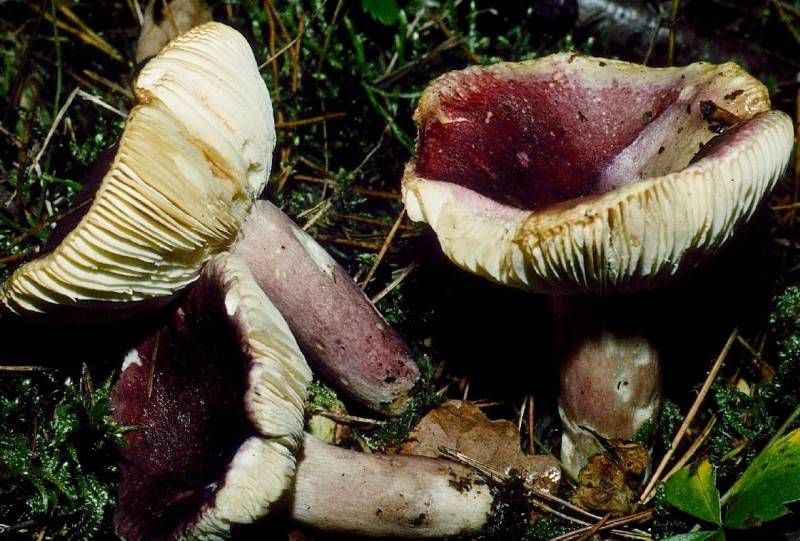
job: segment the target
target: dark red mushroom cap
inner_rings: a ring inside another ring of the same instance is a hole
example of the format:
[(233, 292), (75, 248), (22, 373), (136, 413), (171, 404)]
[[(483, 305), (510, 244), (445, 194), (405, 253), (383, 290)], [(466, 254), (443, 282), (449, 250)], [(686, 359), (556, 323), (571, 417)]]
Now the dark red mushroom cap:
[(257, 285), (243, 262), (231, 255), (213, 257), (198, 280), (174, 308), (166, 324), (129, 354), (113, 393), (114, 420), (133, 429), (126, 434), (115, 524), (117, 533), (129, 541), (177, 539), (227, 539), (233, 525), (251, 523), (271, 513), (276, 502), (288, 492), (295, 474), (296, 455), (302, 442), (306, 388), (312, 376), (283, 318)]
[(653, 68), (612, 60), (562, 54), (531, 61), (470, 68), (442, 76), (424, 91), (414, 118), (420, 127), (416, 156), (406, 167), (402, 190), (410, 218), (431, 224), (446, 254), (459, 266), (498, 282), (545, 293), (565, 293), (631, 291), (659, 285), (702, 261), (721, 247), (752, 214), (786, 168), (793, 140), (791, 120), (783, 112), (771, 111), (766, 88), (736, 65), (699, 63), (680, 68)]

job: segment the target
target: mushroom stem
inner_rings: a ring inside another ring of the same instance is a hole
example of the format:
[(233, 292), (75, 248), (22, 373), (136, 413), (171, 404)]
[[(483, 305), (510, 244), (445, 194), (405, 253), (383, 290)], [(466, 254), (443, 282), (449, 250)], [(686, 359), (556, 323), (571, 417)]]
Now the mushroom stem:
[(641, 325), (642, 310), (636, 310), (637, 299), (612, 298), (592, 299), (578, 297), (555, 297), (552, 302), (557, 342), (557, 354), (561, 361), (559, 411), (563, 426), (561, 453), (562, 462), (569, 473), (576, 477), (591, 456), (603, 451), (604, 447), (598, 438), (619, 443), (632, 443), (658, 412), (661, 394), (661, 373), (659, 353), (651, 341), (646, 337)]
[(302, 350), (316, 370), (338, 389), (369, 408), (392, 416), (402, 412), (419, 377), (419, 369), (405, 343), (383, 318), (348, 274), (320, 245), (274, 205), (265, 201), (257, 201), (244, 226), (242, 235), (233, 252), (245, 260), (258, 284), (274, 303), (288, 323)]
[(373, 537), (436, 538), (480, 531), (489, 519), (494, 499), (492, 492), (483, 480), (468, 468), (447, 460), (408, 455), (373, 455), (351, 451), (326, 444), (306, 433), (302, 454), (297, 465), (291, 515), (295, 521), (329, 532)]

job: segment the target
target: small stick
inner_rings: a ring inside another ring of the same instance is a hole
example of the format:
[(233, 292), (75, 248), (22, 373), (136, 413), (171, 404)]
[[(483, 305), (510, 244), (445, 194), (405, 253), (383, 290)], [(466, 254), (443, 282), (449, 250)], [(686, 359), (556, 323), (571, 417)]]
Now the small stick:
[(122, 95), (133, 102), (134, 96), (132, 92), (117, 83), (106, 78), (88, 69), (83, 69), (83, 74), (91, 79), (104, 85), (110, 89)]
[(667, 480), (691, 460), (692, 457), (709, 436), (717, 420), (716, 415), (713, 415), (699, 436), (694, 441), (689, 448), (670, 470), (668, 473), (663, 476), (663, 481)]
[(116, 114), (122, 118), (127, 118), (127, 113), (110, 105), (98, 97), (79, 89), (78, 92), (78, 96), (85, 100), (95, 104)]
[(363, 424), (367, 425), (378, 426), (386, 425), (386, 421), (378, 420), (364, 417), (354, 416), (346, 414), (339, 414), (320, 409), (312, 412), (314, 414), (329, 418), (335, 421), (343, 423)]
[(375, 243), (369, 243), (345, 238), (333, 237), (325, 235), (316, 236), (318, 241), (327, 242), (344, 246), (366, 250), (371, 251), (378, 251), (381, 247)]
[(700, 407), (717, 374), (729, 352), (738, 334), (738, 326), (733, 329), (722, 350), (718, 356), (702, 387), (679, 429), (672, 441), (670, 447), (665, 454), (647, 485), (643, 491), (639, 501), (642, 504), (648, 503), (655, 493), (654, 488), (659, 481), (661, 475), (675, 452), (678, 445), (682, 439)]
[[(400, 193), (372, 190), (358, 187), (354, 187), (353, 192), (370, 197), (393, 200), (400, 200), (401, 198)], [(306, 175), (295, 175), (291, 178), (304, 182), (323, 185), (328, 184), (334, 187), (338, 187), (339, 183), (334, 180), (308, 176)]]
[(609, 520), (599, 527), (596, 524), (587, 526), (550, 539), (549, 541), (567, 541), (591, 531), (596, 527), (598, 531), (603, 530), (609, 530), (616, 535), (634, 539), (652, 539), (652, 537), (646, 534), (638, 534), (614, 529), (615, 527), (639, 522), (644, 522), (652, 518), (652, 510), (647, 510), (615, 519)]
[(737, 341), (751, 356), (751, 358), (756, 366), (759, 370), (763, 379), (768, 381), (774, 377), (774, 370), (749, 343), (741, 335), (737, 336)]
[(31, 166), (38, 171), (38, 164), (49, 144), (50, 140), (70, 105), (80, 90), (80, 87), (76, 87), (69, 95), (67, 99), (58, 112), (46, 136), (41, 148), (35, 157)]
[(156, 363), (159, 346), (160, 338), (160, 332), (156, 333), (154, 348), (152, 353), (150, 357), (150, 362), (148, 367), (147, 396), (149, 400), (152, 395), (154, 379), (155, 363)]
[(345, 117), (347, 113), (341, 112), (334, 113), (330, 113), (309, 118), (275, 123), (275, 129), (289, 129), (309, 125), (315, 124)]
[(0, 372), (42, 372), (51, 370), (54, 368), (38, 365), (0, 365)]
[(521, 433), (522, 427), (523, 422), (525, 418), (525, 414), (527, 407), (527, 397), (523, 399), (520, 409), (520, 414), (519, 412), (517, 427), (519, 432)]
[(535, 454), (535, 439), (534, 408), (535, 404), (533, 395), (528, 395), (528, 417), (527, 421), (528, 431), (528, 441), (529, 445), (528, 454), (532, 455)]
[(293, 46), (299, 40), (301, 36), (298, 36), (267, 59), (258, 66), (259, 71), (269, 64), (273, 62), (279, 57)]
[(405, 207), (400, 212), (392, 227), (388, 233), (375, 260), (365, 278), (361, 284), (361, 288), (365, 290), (375, 273), (386, 254), (390, 246), (394, 239), (399, 227), (405, 216)]
[(670, 19), (670, 25), (668, 37), (667, 64), (668, 66), (672, 66), (674, 62), (675, 41), (677, 17), (680, 3), (680, 0), (672, 0)]
[(372, 296), (371, 301), (374, 305), (381, 300), (402, 282), (419, 264), (415, 261), (414, 261), (399, 273), (397, 277), (392, 280), (387, 286), (373, 297)]
[[(442, 446), (438, 450), (442, 456), (471, 467), (495, 483), (508, 482), (510, 476), (496, 470), (466, 455), (455, 449)], [(525, 487), (533, 495), (543, 499), (563, 506), (582, 515), (595, 520), (602, 521), (603, 517), (590, 513), (558, 497), (532, 487), (529, 483), (525, 483)], [(531, 503), (538, 508), (546, 512), (551, 513), (565, 520), (590, 528), (594, 526), (583, 520), (562, 513), (539, 501), (532, 499)], [(636, 521), (649, 519), (652, 513), (648, 510), (641, 513), (613, 521), (617, 523), (625, 524)], [(619, 530), (611, 530), (614, 534), (635, 539), (649, 539), (649, 537)]]

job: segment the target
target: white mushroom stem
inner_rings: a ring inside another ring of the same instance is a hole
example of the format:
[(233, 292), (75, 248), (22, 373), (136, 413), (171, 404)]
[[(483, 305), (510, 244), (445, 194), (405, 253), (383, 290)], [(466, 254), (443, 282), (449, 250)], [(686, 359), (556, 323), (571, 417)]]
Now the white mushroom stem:
[(326, 444), (306, 433), (302, 455), (298, 460), (291, 514), (295, 521), (324, 531), (371, 537), (437, 538), (481, 531), (490, 518), (494, 497), (491, 490), (479, 476), (465, 467), (447, 460), (407, 455), (373, 455), (351, 451)]
[(561, 460), (570, 475), (577, 476), (590, 457), (604, 450), (598, 438), (631, 442), (658, 413), (661, 394), (661, 374), (659, 353), (639, 326), (642, 312), (631, 305), (637, 300), (619, 299), (590, 299), (579, 297), (558, 297), (552, 301), (557, 341), (557, 354), (561, 362), (559, 410), (563, 426)]

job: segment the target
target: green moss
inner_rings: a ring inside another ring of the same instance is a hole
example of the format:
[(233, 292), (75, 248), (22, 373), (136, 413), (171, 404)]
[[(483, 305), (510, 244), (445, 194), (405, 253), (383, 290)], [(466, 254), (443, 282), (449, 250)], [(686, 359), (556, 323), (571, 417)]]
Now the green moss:
[(321, 411), (332, 411), (339, 401), (337, 394), (333, 389), (321, 382), (317, 381), (313, 381), (309, 386), (307, 390), (308, 394), (305, 407), (307, 413)]
[(651, 417), (644, 422), (632, 439), (632, 442), (640, 445), (647, 448), (655, 435), (655, 431), (658, 425), (655, 417)]
[(0, 435), (0, 514), (10, 530), (23, 529), (30, 531), (46, 526), (49, 538), (70, 540), (87, 539), (104, 532), (110, 535), (110, 514), (113, 508), (116, 477), (116, 450), (122, 443), (123, 430), (110, 419), (110, 401), (111, 377), (96, 389), (91, 389), (91, 381), (87, 374), (78, 383), (68, 378), (62, 381), (52, 374), (38, 374), (32, 377), (5, 376), (0, 382), (0, 425), (4, 429)]

